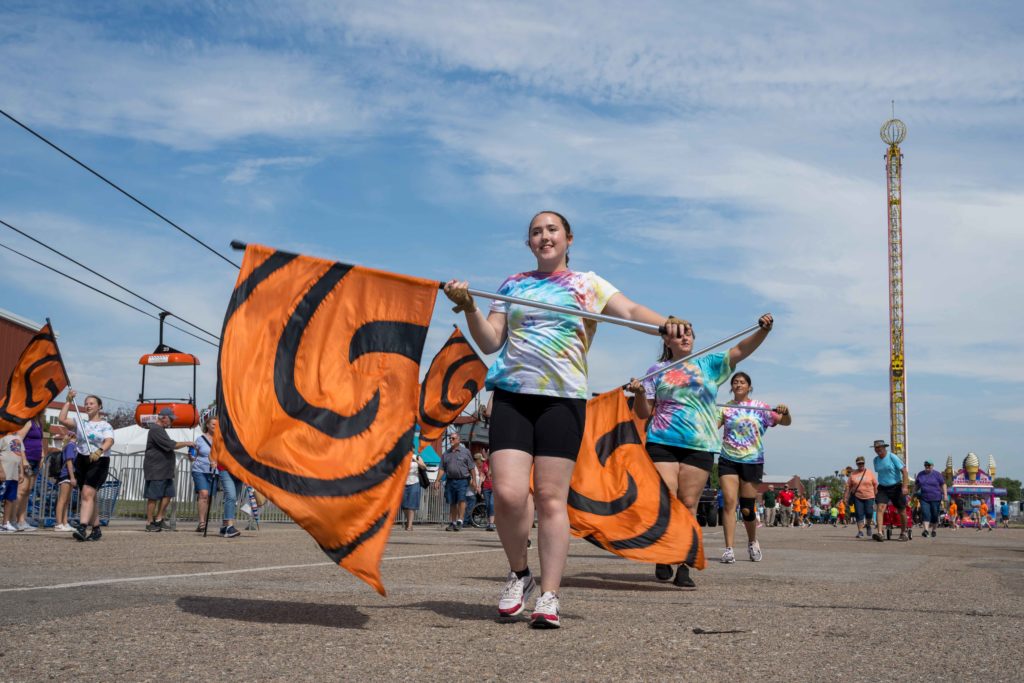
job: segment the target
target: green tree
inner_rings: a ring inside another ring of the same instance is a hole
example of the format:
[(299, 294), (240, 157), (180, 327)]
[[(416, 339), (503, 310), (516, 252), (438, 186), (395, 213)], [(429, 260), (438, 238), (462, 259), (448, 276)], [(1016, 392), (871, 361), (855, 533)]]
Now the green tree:
[(994, 487), (1007, 489), (1007, 500), (1018, 501), (1022, 500), (1022, 482), (1018, 480), (1005, 477), (998, 477), (993, 480)]

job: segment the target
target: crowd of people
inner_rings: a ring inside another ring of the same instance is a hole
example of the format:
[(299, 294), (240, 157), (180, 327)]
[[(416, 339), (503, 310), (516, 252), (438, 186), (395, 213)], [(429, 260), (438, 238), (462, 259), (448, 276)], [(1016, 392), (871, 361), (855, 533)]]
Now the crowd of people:
[[(51, 426), (52, 446), (45, 446), (43, 426), (38, 419), (29, 420), (20, 431), (0, 437), (0, 456), (4, 477), (2, 497), (3, 509), (0, 533), (35, 532), (39, 528), (27, 521), (27, 511), (39, 476), (48, 477), (56, 483), (57, 493), (54, 509), (54, 530), (70, 532), (76, 541), (95, 542), (103, 537), (97, 493), (108, 479), (111, 448), (115, 438), (114, 430), (102, 415), (103, 399), (94, 395), (87, 396), (80, 411), (74, 400), (77, 392), (71, 389), (55, 424)], [(198, 524), (195, 531), (206, 532), (212, 494), (219, 488), (224, 492), (222, 523), (218, 534), (227, 539), (241, 535), (235, 524), (238, 495), (243, 491), (241, 482), (212, 458), (212, 447), (218, 419), (212, 413), (202, 419), (200, 436), (194, 441), (175, 441), (166, 433), (176, 417), (172, 408), (163, 408), (149, 426), (143, 464), (146, 532), (157, 532), (173, 528), (166, 518), (169, 505), (175, 496), (176, 451), (187, 448), (193, 482), (198, 501)], [(78, 493), (78, 523), (72, 525), (69, 514), (75, 489)], [(254, 494), (257, 507), (263, 504), (262, 496)], [(44, 462), (48, 463), (49, 472), (40, 471)]]
[[(807, 498), (785, 485), (777, 494), (773, 488), (758, 501), (764, 470), (763, 437), (769, 428), (793, 423), (789, 408), (752, 399), (753, 379), (735, 368), (759, 348), (773, 329), (773, 315), (761, 315), (754, 331), (727, 350), (694, 357), (695, 326), (686, 319), (661, 314), (633, 301), (597, 273), (569, 269), (569, 252), (575, 238), (568, 220), (558, 212), (542, 211), (530, 220), (525, 241), (535, 260), (535, 268), (507, 277), (497, 291), (510, 299), (493, 301), (487, 314), (478, 309), (467, 282), (452, 280), (443, 289), (465, 319), (470, 334), (483, 354), (497, 354), (485, 378), (492, 397), (488, 451), (472, 456), (455, 435), (442, 457), (436, 488), (443, 484), (449, 508), (447, 531), (460, 532), (477, 496), (487, 504), (487, 530), (496, 531), (510, 567), (496, 605), (501, 618), (523, 614), (532, 595), (538, 593), (528, 622), (535, 628), (560, 628), (560, 588), (569, 550), (568, 492), (583, 433), (589, 396), (587, 356), (597, 325), (587, 314), (603, 314), (661, 336), (657, 360), (644, 375), (627, 384), (636, 416), (646, 422), (646, 451), (666, 486), (696, 516), (699, 499), (717, 462), (723, 507), (738, 513), (723, 515), (724, 564), (736, 563), (735, 521), (743, 521), (749, 560), (759, 563), (764, 555), (756, 532), (761, 525), (806, 526), (822, 515)], [(188, 447), (201, 516), (196, 531), (205, 533), (211, 498), (218, 484), (225, 493), (221, 537), (235, 538), (235, 505), (239, 482), (212, 459), (211, 446), (217, 426), (215, 417), (203, 421), (203, 436), (194, 441), (176, 442), (165, 432), (175, 415), (165, 408), (150, 429), (145, 458), (146, 531), (159, 532), (167, 528), (166, 512), (174, 491), (174, 450)], [(85, 402), (85, 417), (62, 410), (59, 422), (70, 431), (75, 460), (65, 458), (61, 484), (81, 490), (81, 516), (72, 533), (78, 541), (98, 541), (101, 535), (95, 498), (107, 475), (113, 429), (100, 417), (101, 399), (90, 395)], [(860, 457), (830, 522), (856, 520), (859, 535), (881, 540), (875, 506), (894, 506), (904, 541), (907, 533), (907, 466), (881, 441), (876, 441), (873, 472)], [(32, 445), (32, 454), (23, 453), (5, 436), (4, 476), (24, 483), (41, 457), (29, 430), (17, 442)], [(425, 462), (418, 456), (411, 460), (403, 494), (404, 528), (410, 531), (424, 485)], [(654, 577), (687, 590), (697, 588), (686, 562), (655, 565)], [(933, 476), (921, 478), (921, 507), (932, 536), (937, 525)], [(529, 534), (536, 522), (541, 576), (535, 578), (528, 561)], [(18, 495), (4, 509), (4, 529), (20, 528)], [(524, 299), (578, 311), (581, 315), (509, 302)], [(723, 406), (715, 404), (720, 386), (727, 385), (734, 397)], [(7, 468), (17, 458), (16, 472)]]

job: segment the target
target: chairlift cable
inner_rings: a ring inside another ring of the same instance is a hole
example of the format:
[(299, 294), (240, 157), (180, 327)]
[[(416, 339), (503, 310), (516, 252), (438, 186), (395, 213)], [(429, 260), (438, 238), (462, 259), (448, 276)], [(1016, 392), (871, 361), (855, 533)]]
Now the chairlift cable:
[(192, 240), (237, 269), (241, 267), (191, 233), (180, 226), (86, 164), (48, 139), (0, 108), (0, 113), (9, 120), (66, 157), (104, 182)]
[[(168, 309), (127, 288), (71, 257), (63, 253), (2, 219), (0, 219), (0, 223), (37, 244), (73, 263), (127, 293), (153, 306), (161, 311), (167, 311)], [(173, 313), (171, 315), (197, 330), (202, 332), (219, 341), (221, 339), (216, 335), (189, 321)]]
[[(148, 312), (116, 297), (95, 287), (64, 273), (58, 269), (42, 262), (7, 245), (0, 242), (0, 247), (16, 254), (51, 271), (83, 286), (149, 317), (159, 320), (158, 316)], [(167, 323), (167, 325), (214, 347), (219, 349), (219, 345), (180, 327)]]

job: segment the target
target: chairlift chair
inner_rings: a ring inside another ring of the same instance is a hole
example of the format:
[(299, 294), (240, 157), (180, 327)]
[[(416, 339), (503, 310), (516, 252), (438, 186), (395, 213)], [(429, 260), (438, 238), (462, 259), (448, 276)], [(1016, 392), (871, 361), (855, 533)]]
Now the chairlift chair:
[[(154, 352), (142, 355), (138, 363), (142, 366), (142, 382), (135, 414), (135, 423), (143, 428), (156, 422), (159, 412), (166, 407), (172, 409), (175, 415), (171, 427), (194, 428), (199, 424), (199, 414), (195, 403), (197, 368), (200, 362), (196, 356), (181, 352), (165, 344), (163, 339), (164, 331), (164, 322), (167, 312), (160, 312), (159, 343)], [(192, 393), (188, 398), (167, 398), (145, 397), (146, 369), (148, 367), (193, 367)]]

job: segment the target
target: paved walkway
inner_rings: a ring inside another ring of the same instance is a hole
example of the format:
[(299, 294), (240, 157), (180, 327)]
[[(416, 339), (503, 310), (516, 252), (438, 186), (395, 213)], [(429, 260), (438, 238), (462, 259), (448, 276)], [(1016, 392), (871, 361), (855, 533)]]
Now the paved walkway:
[(935, 539), (916, 538), (911, 543), (856, 541), (848, 528), (763, 529), (764, 562), (750, 563), (741, 547), (736, 565), (717, 564), (722, 546), (720, 529), (709, 530), (709, 568), (694, 575), (700, 589), (688, 593), (654, 581), (651, 567), (618, 559), (584, 542), (574, 542), (562, 593), (563, 629), (532, 632), (523, 621), (505, 624), (495, 619), (495, 605), (507, 568), (495, 534), (477, 530), (447, 533), (434, 526), (394, 531), (383, 567), (387, 598), (330, 564), (307, 535), (292, 525), (265, 525), (263, 532), (227, 540), (184, 531), (146, 534), (138, 524), (115, 524), (99, 543), (76, 544), (67, 533), (45, 532), (0, 535), (3, 582), (0, 617), (4, 635), (0, 672), (3, 680), (247, 680), (507, 680), (894, 681), (970, 679), (990, 682), (1020, 680), (1020, 647), (1024, 610), (1024, 530), (945, 531)]

